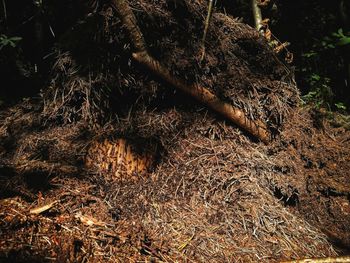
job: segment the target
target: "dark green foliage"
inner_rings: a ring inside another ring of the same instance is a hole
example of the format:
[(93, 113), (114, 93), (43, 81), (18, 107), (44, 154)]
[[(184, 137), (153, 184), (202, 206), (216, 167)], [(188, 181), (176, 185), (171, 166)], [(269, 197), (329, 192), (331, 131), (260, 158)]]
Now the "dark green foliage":
[[(337, 109), (339, 105), (343, 105), (349, 108), (350, 102), (350, 44), (350, 1), (345, 0), (325, 1), (312, 0), (308, 1), (302, 0), (269, 0), (266, 5), (261, 6), (263, 19), (270, 18), (269, 25), (272, 32), (282, 43), (286, 41), (292, 43), (288, 48), (294, 55), (294, 63), (296, 70), (296, 79), (299, 88), (304, 95), (304, 101), (313, 103), (319, 107), (326, 107), (329, 109)], [(236, 0), (232, 1), (223, 0), (218, 2), (218, 7), (236, 17), (242, 17), (244, 22), (248, 23), (253, 26), (253, 20), (250, 8), (249, 1)]]
[(20, 1), (9, 1), (7, 0), (0, 3), (0, 70), (1, 74), (0, 105), (5, 104), (5, 105), (12, 104), (25, 97), (37, 96), (40, 89), (44, 88), (50, 77), (50, 70), (55, 58), (54, 53), (54, 47), (60, 40), (61, 35), (69, 29), (88, 12), (83, 6), (83, 1), (68, 0), (58, 1), (51, 0), (45, 1), (36, 0)]
[(1, 35), (0, 36), (0, 49), (1, 51), (4, 47), (9, 46), (13, 48), (15, 48), (17, 44), (21, 39), (22, 41), (22, 38), (20, 37), (9, 37), (3, 34)]
[(290, 49), (295, 54), (296, 75), (297, 81), (304, 96), (305, 101), (312, 102), (318, 107), (325, 107), (329, 109), (339, 109), (339, 105), (343, 105), (342, 109), (350, 103), (350, 89), (349, 76), (347, 70), (347, 66), (349, 62), (349, 36), (347, 26), (341, 18), (339, 7), (342, 1), (318, 1), (314, 0), (308, 1), (296, 0), (298, 1), (276, 1), (279, 7), (279, 16), (272, 29), (277, 36), (283, 40), (288, 40), (291, 44)]

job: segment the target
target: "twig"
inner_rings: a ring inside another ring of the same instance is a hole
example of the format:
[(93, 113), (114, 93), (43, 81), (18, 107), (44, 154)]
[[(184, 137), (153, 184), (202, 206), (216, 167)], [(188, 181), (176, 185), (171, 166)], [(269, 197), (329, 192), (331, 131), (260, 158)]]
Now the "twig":
[(205, 42), (209, 26), (212, 14), (214, 2), (214, 0), (209, 0), (208, 11), (207, 16), (205, 22), (205, 26), (203, 35), (202, 39), (201, 48), (201, 53), (200, 62), (202, 62), (204, 58), (205, 54)]
[(260, 8), (257, 3), (257, 0), (251, 0), (252, 10), (255, 24), (255, 28), (260, 32), (260, 30), (262, 26), (262, 16)]
[(58, 201), (54, 201), (46, 205), (35, 208), (30, 210), (30, 214), (39, 214), (44, 212), (52, 208)]
[(7, 23), (7, 12), (5, 0), (2, 0), (3, 7), (4, 13), (4, 18)]

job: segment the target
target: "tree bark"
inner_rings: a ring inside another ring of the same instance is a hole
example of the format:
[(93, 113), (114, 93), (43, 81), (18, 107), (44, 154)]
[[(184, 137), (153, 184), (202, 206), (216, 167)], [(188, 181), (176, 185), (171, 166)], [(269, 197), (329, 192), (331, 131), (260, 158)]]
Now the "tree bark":
[(188, 85), (182, 80), (177, 78), (171, 74), (169, 70), (162, 66), (160, 62), (155, 59), (148, 53), (144, 39), (140, 30), (137, 25), (136, 19), (131, 9), (126, 0), (113, 0), (112, 2), (122, 21), (127, 31), (136, 51), (133, 55), (133, 58), (141, 64), (147, 67), (151, 71), (162, 79), (176, 88), (190, 95), (196, 99), (222, 115), (248, 132), (257, 138), (266, 143), (270, 140), (270, 135), (265, 124), (260, 121), (254, 121), (247, 118), (242, 110), (234, 107), (230, 104), (222, 101), (214, 94), (206, 88), (196, 84)]
[(127, 1), (125, 0), (113, 0), (112, 3), (119, 16), (129, 35), (131, 41), (134, 46), (136, 52), (140, 52), (145, 51), (147, 50), (145, 42), (142, 33), (138, 27), (136, 18), (133, 13)]

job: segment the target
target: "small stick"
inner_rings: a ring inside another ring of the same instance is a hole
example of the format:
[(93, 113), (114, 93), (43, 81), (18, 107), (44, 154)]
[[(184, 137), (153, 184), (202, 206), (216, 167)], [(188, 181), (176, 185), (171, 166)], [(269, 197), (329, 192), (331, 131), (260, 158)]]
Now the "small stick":
[(30, 214), (40, 214), (52, 208), (58, 201), (54, 201), (46, 205), (35, 208), (30, 210)]
[(3, 7), (4, 11), (4, 18), (6, 22), (7, 20), (7, 13), (5, 0), (2, 0)]
[(260, 32), (262, 25), (262, 17), (261, 10), (257, 3), (257, 0), (251, 0), (252, 10), (255, 24), (255, 28)]
[(205, 22), (205, 26), (203, 35), (202, 39), (201, 48), (202, 49), (201, 52), (200, 62), (202, 62), (204, 58), (205, 54), (205, 42), (209, 26), (212, 14), (214, 2), (214, 0), (209, 0), (208, 11), (207, 16)]

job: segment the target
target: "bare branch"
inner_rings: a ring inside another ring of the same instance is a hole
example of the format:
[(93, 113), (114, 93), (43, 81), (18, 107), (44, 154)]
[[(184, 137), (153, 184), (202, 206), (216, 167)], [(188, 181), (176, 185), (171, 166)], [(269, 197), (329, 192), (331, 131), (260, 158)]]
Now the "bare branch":
[(188, 94), (209, 107), (219, 113), (262, 141), (266, 143), (269, 141), (270, 135), (266, 127), (266, 125), (259, 121), (254, 121), (247, 118), (242, 110), (234, 107), (230, 104), (222, 101), (214, 94), (206, 88), (198, 85), (199, 84), (188, 85), (182, 80), (172, 75), (169, 70), (162, 66), (160, 62), (148, 54), (144, 39), (140, 30), (136, 22), (136, 18), (126, 0), (113, 0), (113, 4), (130, 36), (136, 51), (133, 55), (134, 59), (148, 68), (148, 69), (168, 83)]

